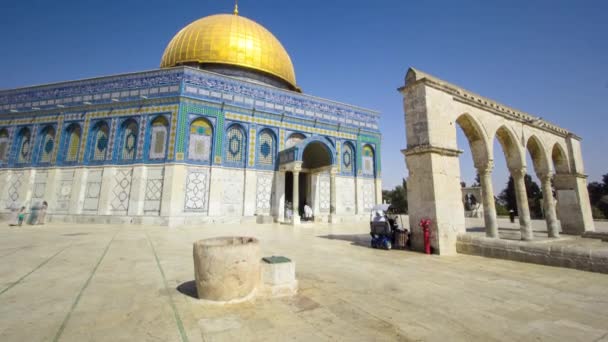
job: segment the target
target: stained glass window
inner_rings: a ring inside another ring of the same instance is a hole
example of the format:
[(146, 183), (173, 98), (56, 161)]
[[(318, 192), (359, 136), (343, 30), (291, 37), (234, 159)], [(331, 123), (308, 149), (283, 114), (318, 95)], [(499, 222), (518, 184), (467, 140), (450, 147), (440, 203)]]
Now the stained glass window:
[(149, 155), (151, 159), (161, 159), (165, 158), (166, 146), (167, 141), (168, 121), (163, 117), (161, 116), (153, 120), (151, 127), (151, 135)]
[(352, 173), (354, 169), (354, 149), (353, 149), (351, 144), (347, 143), (343, 144), (342, 155), (343, 172), (348, 173)]
[(132, 120), (127, 120), (123, 125), (123, 136), (122, 149), (121, 160), (134, 160), (135, 156), (137, 141), (137, 135), (138, 131), (136, 122)]
[(362, 154), (363, 174), (366, 175), (373, 176), (374, 174), (374, 152), (370, 145), (366, 145), (363, 147)]
[(93, 160), (98, 161), (106, 160), (105, 159), (108, 146), (109, 129), (108, 125), (104, 122), (98, 124), (95, 133), (95, 143), (93, 147)]
[(209, 122), (204, 119), (200, 118), (195, 120), (191, 123), (189, 140), (188, 159), (205, 162), (211, 161), (210, 160), (213, 130)]
[(19, 136), (19, 147), (17, 159), (19, 163), (25, 163), (29, 161), (31, 150), (31, 134), (29, 128), (23, 128), (19, 133), (18, 138)]
[(245, 159), (245, 135), (243, 131), (240, 127), (235, 125), (229, 128), (227, 132), (226, 139), (227, 144), (226, 147), (226, 161), (233, 163), (243, 163)]
[(8, 158), (7, 152), (8, 152), (9, 141), (9, 137), (8, 133), (6, 129), (2, 129), (1, 131), (0, 129), (0, 162), (2, 163), (6, 163)]
[(306, 138), (303, 134), (297, 133), (292, 133), (287, 140), (285, 145), (287, 149), (288, 148), (291, 147), (295, 145)]
[(46, 127), (42, 132), (42, 139), (40, 143), (40, 163), (49, 163), (51, 159), (52, 152), (54, 147), (54, 142), (55, 130), (51, 127)]
[(262, 165), (271, 166), (273, 165), (276, 152), (274, 136), (271, 131), (267, 130), (263, 130), (259, 135), (258, 148), (258, 163)]
[(81, 134), (80, 126), (76, 124), (73, 124), (68, 127), (67, 131), (68, 135), (68, 142), (66, 154), (65, 161), (72, 162), (76, 161), (77, 159), (80, 144)]

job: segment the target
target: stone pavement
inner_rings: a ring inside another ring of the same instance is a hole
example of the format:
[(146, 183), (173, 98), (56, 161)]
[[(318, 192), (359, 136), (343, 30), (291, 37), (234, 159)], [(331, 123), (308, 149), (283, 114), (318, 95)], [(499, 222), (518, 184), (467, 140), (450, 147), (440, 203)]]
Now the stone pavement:
[[(389, 251), (370, 249), (367, 225), (309, 225), (299, 228), (277, 225), (223, 225), (181, 228), (65, 224), (18, 228), (0, 227), (0, 341), (370, 341), (608, 341), (608, 275), (464, 255), (449, 257), (428, 256), (408, 251)], [(263, 255), (285, 255), (295, 260), (300, 289), (298, 296), (282, 299), (258, 299), (253, 303), (222, 307), (203, 306), (192, 297), (192, 242), (202, 238), (223, 235), (251, 235), (260, 238)]]

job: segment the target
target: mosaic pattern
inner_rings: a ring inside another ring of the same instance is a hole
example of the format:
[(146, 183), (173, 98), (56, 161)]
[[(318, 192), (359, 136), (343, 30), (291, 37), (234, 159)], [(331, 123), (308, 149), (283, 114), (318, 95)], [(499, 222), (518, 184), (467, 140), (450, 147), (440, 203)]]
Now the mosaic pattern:
[(101, 189), (103, 170), (90, 170), (88, 174), (84, 200), (83, 205), (83, 210), (91, 212), (92, 211), (96, 212), (98, 210), (99, 198)]
[(137, 124), (134, 120), (129, 120), (123, 124), (124, 128), (122, 136), (122, 147), (121, 160), (131, 160), (135, 159), (136, 153), (138, 134), (138, 129)]
[[(149, 155), (150, 159), (164, 159), (166, 154), (167, 137), (168, 129), (169, 124), (166, 118), (160, 116), (153, 121), (151, 127), (151, 137)], [(143, 142), (143, 136), (139, 139)]]
[(81, 133), (80, 126), (76, 124), (72, 124), (67, 128), (68, 136), (68, 142), (67, 149), (65, 157), (65, 161), (70, 162), (75, 162), (77, 159), (80, 147)]
[(59, 175), (59, 182), (57, 187), (55, 207), (54, 210), (55, 212), (64, 213), (68, 213), (70, 198), (71, 200), (72, 185), (74, 178), (74, 171), (61, 171)]
[(52, 153), (54, 149), (55, 145), (55, 130), (51, 127), (47, 127), (42, 134), (42, 138), (40, 148), (40, 163), (49, 163), (51, 160)]
[(330, 174), (326, 172), (319, 175), (319, 210), (322, 212), (330, 212), (330, 200), (331, 202), (330, 194), (331, 190), (330, 183)]
[(154, 169), (148, 169), (148, 173), (146, 181), (146, 186), (144, 202), (144, 213), (147, 215), (160, 215), (161, 206), (164, 175), (164, 168), (158, 168)]
[(127, 211), (129, 206), (129, 200), (131, 187), (133, 168), (129, 168), (127, 169), (118, 169), (114, 178), (115, 184), (112, 190), (113, 198), (111, 202), (111, 211)]
[(185, 209), (193, 211), (206, 211), (208, 208), (207, 197), (208, 199), (208, 170), (198, 169), (189, 169), (186, 180)]
[(195, 161), (206, 162), (210, 161), (213, 130), (208, 121), (202, 118), (200, 118), (193, 121), (190, 126), (188, 158)]
[(93, 147), (93, 153), (92, 159), (96, 161), (101, 161), (105, 160), (109, 142), (109, 128), (106, 122), (101, 122), (96, 126), (95, 131), (95, 139)]
[(18, 135), (19, 139), (19, 147), (17, 159), (18, 163), (24, 163), (29, 162), (31, 153), (31, 134), (29, 128), (22, 128)]
[(362, 193), (363, 201), (363, 208), (366, 210), (371, 210), (375, 204), (375, 186), (373, 181), (369, 181), (364, 182), (363, 185), (363, 195)]
[(354, 169), (354, 157), (355, 159), (354, 151), (351, 144), (347, 143), (346, 142), (343, 146), (342, 153), (342, 170), (343, 172), (348, 174), (352, 174)]
[(270, 214), (271, 202), (272, 196), (273, 174), (260, 174), (260, 172), (257, 176), (256, 202), (256, 209), (257, 213), (264, 214)]
[(258, 152), (258, 164), (266, 166), (273, 166), (276, 154), (276, 144), (273, 133), (268, 130), (264, 130), (259, 133)]
[(223, 207), (223, 211), (225, 215), (234, 216), (238, 216), (242, 215), (243, 206), (244, 182), (244, 174), (242, 170), (225, 170), (223, 182), (224, 186), (223, 201), (222, 199)]
[(17, 208), (22, 203), (19, 203), (20, 197), (20, 190), (23, 182), (24, 172), (20, 171), (16, 171), (11, 174), (8, 188), (8, 192), (7, 207), (10, 208)]
[(236, 125), (234, 125), (227, 130), (226, 137), (226, 161), (231, 163), (238, 164), (242, 164), (245, 160), (244, 156), (245, 150), (245, 135), (242, 128)]
[(34, 180), (34, 185), (32, 193), (32, 204), (40, 205), (43, 202), (45, 194), (48, 174), (48, 172), (41, 172), (37, 171), (35, 175)]
[(136, 140), (137, 144), (136, 145), (137, 152), (136, 153), (136, 159), (142, 159), (143, 157), (143, 152), (146, 130), (147, 120), (147, 116), (143, 115), (139, 117), (139, 123), (141, 128), (139, 131), (139, 136)]
[(256, 139), (256, 130), (255, 125), (252, 125), (249, 130), (249, 140), (248, 163), (249, 167), (253, 167), (255, 163)]
[(374, 153), (372, 148), (368, 145), (364, 145), (363, 147), (362, 154), (362, 165), (363, 175), (369, 176), (373, 176), (374, 174)]

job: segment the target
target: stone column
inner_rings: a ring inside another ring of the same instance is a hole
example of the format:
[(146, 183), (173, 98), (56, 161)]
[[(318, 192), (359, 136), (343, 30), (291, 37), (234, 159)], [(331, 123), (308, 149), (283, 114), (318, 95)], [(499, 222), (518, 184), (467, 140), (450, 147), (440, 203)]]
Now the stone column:
[(484, 209), (484, 217), (486, 236), (492, 238), (498, 238), (499, 236), (493, 189), (492, 180), (492, 171), (494, 166), (493, 161), (490, 161), (482, 167), (476, 168), (479, 174), (482, 190), (482, 198)]
[(561, 174), (557, 173), (554, 178), (554, 183), (557, 194), (557, 209), (563, 234), (569, 234), (580, 235), (586, 232), (590, 232), (594, 231), (594, 222), (592, 217), (591, 208), (587, 187), (587, 176), (582, 174)]
[(300, 175), (299, 169), (294, 169), (292, 173), (293, 173), (293, 178), (292, 205), (293, 209), (292, 224), (295, 225), (300, 223), (299, 208), (299, 173)]
[(555, 202), (553, 198), (553, 193), (551, 184), (552, 174), (547, 173), (545, 174), (540, 174), (539, 177), (541, 181), (541, 185), (543, 194), (543, 202), (545, 218), (547, 226), (548, 236), (552, 238), (556, 238), (559, 237), (559, 227), (556, 212), (555, 206)]
[(527, 195), (525, 183), (526, 168), (518, 168), (516, 169), (510, 169), (510, 173), (514, 180), (515, 193), (517, 202), (518, 215), (519, 219), (521, 235), (522, 240), (533, 240), (533, 234), (531, 224), (530, 214)]
[(330, 171), (330, 213), (329, 222), (331, 223), (335, 223), (337, 218), (336, 217), (336, 207), (337, 209), (336, 197), (337, 193), (336, 192), (336, 178), (337, 168), (332, 167)]
[(280, 171), (275, 173), (273, 192), (274, 193), (273, 200), (273, 206), (272, 211), (275, 218), (276, 222), (283, 223), (285, 220), (285, 171)]

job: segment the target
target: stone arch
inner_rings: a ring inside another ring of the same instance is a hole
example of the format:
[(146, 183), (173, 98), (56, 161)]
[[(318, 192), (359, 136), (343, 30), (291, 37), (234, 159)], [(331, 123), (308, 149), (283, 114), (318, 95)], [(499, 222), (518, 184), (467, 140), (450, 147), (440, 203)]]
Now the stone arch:
[(552, 148), (551, 157), (553, 163), (554, 169), (556, 174), (566, 174), (570, 173), (569, 162), (567, 156), (563, 148), (559, 143), (555, 143)]
[(333, 149), (323, 141), (319, 139), (313, 139), (306, 142), (306, 143), (302, 148), (301, 156), (302, 164), (302, 168), (310, 169), (314, 169), (322, 167), (329, 166), (334, 164), (334, 156)]
[(495, 132), (495, 137), (499, 142), (503, 150), (508, 168), (511, 169), (520, 169), (525, 167), (526, 165), (524, 157), (520, 147), (518, 141), (516, 134), (509, 128), (505, 125), (501, 125)]
[(546, 174), (551, 170), (546, 153), (546, 150), (540, 139), (535, 135), (531, 135), (528, 139), (526, 144), (526, 148), (529, 152), (532, 160), (535, 173), (540, 178), (541, 175)]
[(363, 144), (361, 151), (361, 164), (360, 169), (364, 176), (376, 176), (376, 152), (374, 147), (370, 144)]
[(456, 120), (456, 122), (463, 131), (469, 143), (475, 167), (478, 168), (484, 168), (492, 158), (490, 154), (491, 148), (489, 148), (487, 139), (485, 137), (484, 131), (481, 124), (472, 116), (467, 113), (463, 113)]

